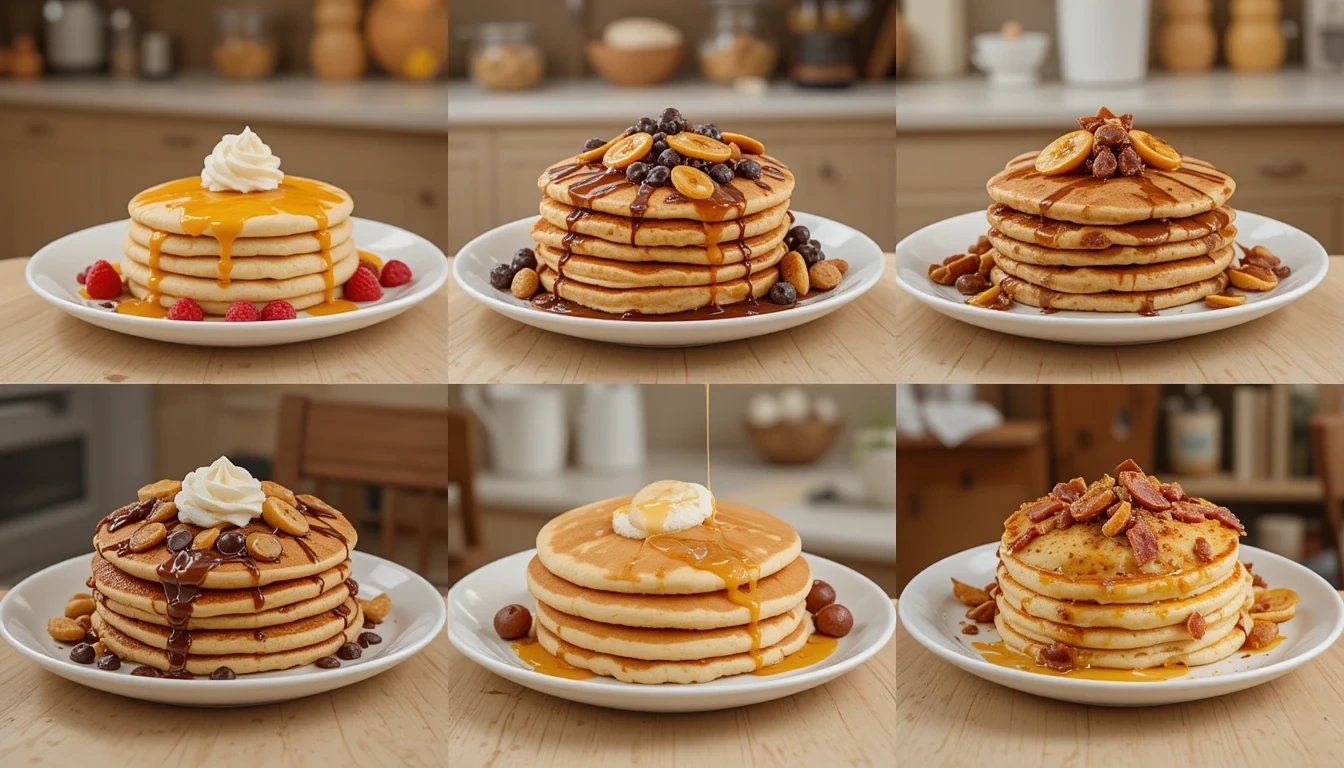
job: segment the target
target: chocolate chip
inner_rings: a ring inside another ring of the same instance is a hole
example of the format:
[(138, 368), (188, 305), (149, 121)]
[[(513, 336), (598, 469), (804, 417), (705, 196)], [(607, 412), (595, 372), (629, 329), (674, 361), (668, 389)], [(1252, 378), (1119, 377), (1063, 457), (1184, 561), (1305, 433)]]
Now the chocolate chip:
[(755, 160), (743, 160), (738, 162), (735, 170), (737, 175), (750, 180), (760, 180), (762, 173), (761, 165)]
[(532, 624), (532, 616), (526, 607), (516, 604), (511, 604), (500, 609), (496, 614), (493, 621), (494, 628), (500, 638), (510, 640), (526, 636), (530, 631)]
[(526, 268), (535, 270), (538, 264), (535, 252), (530, 248), (522, 248), (515, 253), (510, 266), (515, 271)]
[(381, 636), (372, 632), (364, 632), (359, 635), (359, 640), (362, 647), (366, 647), (369, 645), (376, 645), (382, 642)]
[(81, 664), (89, 664), (94, 662), (96, 654), (91, 645), (82, 641), (72, 649), (69, 655), (71, 660)]
[(220, 534), (216, 542), (216, 547), (220, 553), (231, 556), (240, 554), (246, 548), (246, 538), (239, 530), (231, 530)]
[(156, 678), (160, 678), (164, 677), (162, 672), (152, 667), (142, 665), (135, 668), (131, 673), (134, 676)]
[(219, 667), (210, 674), (210, 679), (215, 680), (233, 680), (236, 678), (236, 674), (229, 667)]
[(360, 658), (362, 654), (362, 649), (356, 643), (348, 642), (340, 647), (336, 654), (340, 659), (347, 660), (352, 660)]
[(97, 658), (97, 664), (98, 668), (107, 671), (114, 671), (120, 668), (121, 664), (121, 659), (114, 654), (109, 653)]
[(589, 138), (584, 144), (584, 151), (590, 151), (606, 145), (607, 141), (600, 138)]
[(833, 603), (821, 609), (815, 616), (817, 632), (834, 637), (841, 637), (847, 634), (852, 628), (854, 620), (852, 615), (846, 607), (837, 603)]
[(172, 552), (177, 552), (188, 548), (191, 544), (193, 540), (193, 534), (185, 528), (179, 527), (169, 534), (166, 540), (168, 550)]
[(642, 162), (635, 162), (626, 168), (626, 179), (632, 183), (642, 183), (647, 179), (650, 169), (649, 164)]
[(811, 232), (806, 226), (798, 225), (790, 229), (786, 237), (786, 244), (792, 249), (811, 240)]
[(733, 169), (722, 163), (712, 165), (708, 172), (711, 178), (716, 182), (722, 185), (731, 183), (735, 175)]
[(332, 656), (319, 658), (315, 663), (317, 667), (324, 669), (331, 669), (340, 667), (341, 665), (340, 661), (336, 658)]
[(367, 630), (368, 629), (374, 629), (376, 626), (376, 624), (369, 620), (364, 620), (362, 627)]
[(645, 133), (652, 135), (659, 132), (658, 122), (654, 119), (650, 117), (642, 117), (635, 125), (636, 132)]
[(674, 168), (682, 164), (683, 158), (676, 150), (669, 148), (658, 155), (657, 161), (658, 165), (669, 169)]
[(497, 289), (506, 291), (510, 290), (512, 283), (517, 271), (508, 264), (499, 264), (492, 269), (489, 277), (492, 287)]
[(769, 292), (768, 297), (773, 304), (784, 306), (791, 306), (795, 304), (797, 300), (797, 292), (795, 287), (791, 283), (781, 280), (774, 285)]
[(646, 180), (648, 184), (659, 187), (669, 185), (671, 178), (671, 170), (667, 167), (659, 165), (654, 167), (650, 170)]
[[(821, 609), (834, 603), (836, 599), (836, 594), (833, 588), (823, 580), (814, 580), (812, 587), (806, 599), (806, 609), (814, 614), (818, 613)], [(972, 275), (963, 275), (964, 278)]]

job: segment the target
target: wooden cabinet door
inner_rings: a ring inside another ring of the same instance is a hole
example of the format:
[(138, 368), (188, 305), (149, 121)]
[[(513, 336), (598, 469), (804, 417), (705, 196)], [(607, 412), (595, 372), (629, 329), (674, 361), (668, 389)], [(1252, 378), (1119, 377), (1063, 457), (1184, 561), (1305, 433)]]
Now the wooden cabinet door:
[(890, 169), (894, 166), (893, 149), (890, 143), (881, 141), (843, 142), (839, 148), (828, 143), (789, 141), (769, 144), (766, 152), (786, 163), (795, 176), (796, 184), (791, 205), (793, 209), (836, 220), (863, 232), (876, 241), (884, 251), (894, 250), (896, 231), (892, 217), (894, 182)]
[[(1344, 209), (1344, 195), (1328, 196), (1318, 189), (1308, 195), (1271, 195), (1258, 192), (1243, 194), (1239, 190), (1229, 203), (1238, 210), (1262, 214), (1279, 220), (1303, 230), (1319, 241), (1331, 255), (1344, 252), (1344, 234), (1341, 230), (1341, 213)], [(1250, 235), (1238, 221), (1238, 225), (1243, 231), (1238, 240)]]
[(448, 194), (452, 200), (446, 211), (446, 253), (451, 257), (462, 247), (494, 225), (493, 202), (497, 180), (493, 172), (492, 142), (488, 133), (480, 131), (451, 131), (449, 135), (447, 172)]

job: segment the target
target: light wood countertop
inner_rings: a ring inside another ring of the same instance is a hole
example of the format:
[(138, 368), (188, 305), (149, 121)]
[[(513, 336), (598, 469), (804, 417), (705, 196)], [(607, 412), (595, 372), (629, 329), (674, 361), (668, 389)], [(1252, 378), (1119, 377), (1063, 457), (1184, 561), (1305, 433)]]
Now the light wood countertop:
[(1278, 765), (1338, 766), (1344, 759), (1344, 640), (1305, 666), (1274, 681), (1226, 696), (1161, 707), (1094, 707), (1036, 697), (985, 681), (936, 658), (912, 639), (899, 622), (895, 635), (900, 697), (897, 719), (902, 737), (902, 764), (916, 766), (979, 766), (1103, 765), (1117, 761), (1135, 765), (1222, 766)]
[(897, 336), (895, 381), (913, 383), (971, 382), (976, 383), (1337, 383), (1344, 381), (1344, 355), (1340, 355), (1336, 339), (1344, 338), (1344, 258), (1336, 255), (1323, 282), (1301, 299), (1265, 317), (1229, 329), (1169, 342), (1123, 346), (1082, 346), (1036, 340), (984, 330), (940, 314), (898, 289), (894, 315), (902, 319)]
[(49, 305), (30, 290), (23, 275), (27, 259), (0, 260), (0, 383), (123, 383), (182, 384), (219, 383), (344, 383), (441, 383), (447, 380), (447, 356), (444, 342), (447, 288), (395, 318), (359, 331), (310, 342), (270, 347), (242, 348), (197, 347), (152, 341), (101, 329), (70, 316)]
[(0, 642), (0, 678), (6, 682), (0, 698), (0, 754), (5, 765), (93, 765), (108, 764), (216, 766), (259, 765), (317, 766), (446, 765), (442, 720), (451, 648), (442, 634), (418, 655), (373, 678), (326, 693), (277, 704), (231, 708), (200, 708), (163, 705), (109, 694), (65, 680), (33, 664), (7, 643)]
[(870, 660), (830, 683), (778, 700), (732, 710), (677, 714), (630, 712), (569, 702), (519, 686), (475, 665), (450, 646), (448, 650), (449, 687), (447, 723), (448, 765), (499, 767), (525, 765), (534, 768), (581, 766), (585, 768), (643, 766), (650, 768), (677, 768), (681, 766), (800, 766), (805, 765), (888, 766), (896, 752), (895, 670), (897, 648), (892, 640)]
[(449, 383), (746, 383), (890, 383), (897, 380), (897, 294), (901, 293), (892, 277), (895, 256), (888, 254), (886, 271), (876, 286), (854, 302), (822, 318), (796, 328), (746, 340), (689, 348), (636, 348), (579, 339), (544, 331), (507, 319), (475, 301), (449, 280)]

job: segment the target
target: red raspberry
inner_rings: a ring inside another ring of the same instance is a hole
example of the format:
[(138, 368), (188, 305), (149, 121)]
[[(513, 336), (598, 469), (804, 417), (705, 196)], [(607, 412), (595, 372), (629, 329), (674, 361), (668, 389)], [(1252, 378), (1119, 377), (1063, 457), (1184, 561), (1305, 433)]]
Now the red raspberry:
[(365, 302), (377, 300), (382, 297), (382, 291), (377, 278), (373, 275), (371, 270), (356, 269), (354, 274), (344, 287), (345, 296), (348, 300), (356, 302)]
[(288, 301), (278, 300), (268, 303), (263, 309), (260, 316), (262, 321), (283, 320), (289, 320), (296, 319), (297, 315), (295, 309)]
[(378, 267), (370, 262), (364, 260), (360, 260), (357, 266), (357, 271), (366, 271), (372, 274), (376, 280), (379, 276)]
[(122, 292), (122, 284), (121, 277), (107, 261), (99, 260), (89, 267), (85, 276), (85, 289), (89, 296), (96, 299), (110, 299), (119, 297)]
[(201, 307), (193, 300), (189, 298), (181, 298), (170, 307), (167, 318), (171, 320), (192, 321), (203, 321), (204, 317)]
[(77, 274), (76, 280), (80, 285), (84, 285), (86, 282), (87, 273), (89, 268), (86, 267), (84, 270)]
[(380, 280), (381, 286), (390, 288), (398, 286), (408, 283), (412, 278), (412, 273), (408, 265), (401, 261), (397, 260), (393, 260), (386, 263), (383, 268)]
[(253, 322), (259, 320), (259, 313), (251, 302), (239, 301), (231, 305), (227, 311), (225, 317), (225, 322)]

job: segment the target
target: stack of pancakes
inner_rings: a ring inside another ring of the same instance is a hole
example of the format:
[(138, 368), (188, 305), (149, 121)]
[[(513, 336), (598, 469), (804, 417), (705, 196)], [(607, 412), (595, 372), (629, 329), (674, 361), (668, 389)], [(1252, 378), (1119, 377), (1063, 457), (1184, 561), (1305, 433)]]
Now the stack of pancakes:
[(1049, 310), (1150, 313), (1195, 302), (1228, 287), (1226, 271), (1234, 260), (1235, 212), (1225, 204), (1236, 188), (1232, 178), (1203, 161), (1185, 156), (1180, 168), (1169, 172), (1148, 166), (1141, 176), (1126, 177), (1118, 174), (1106, 180), (1075, 174), (1045, 176), (1034, 168), (1037, 152), (1018, 156), (988, 182), (988, 192), (995, 202), (988, 211), (994, 263), (990, 279), (1015, 301)]
[[(1059, 642), (1071, 647), (1075, 665), (1137, 670), (1161, 666), (1210, 664), (1238, 652), (1246, 640), (1253, 598), (1252, 575), (1238, 562), (1238, 532), (1212, 519), (1189, 523), (1156, 515), (1146, 516), (1160, 544), (1156, 558), (1140, 566), (1125, 535), (1106, 536), (1100, 523), (1080, 523), (1039, 536), (1015, 553), (1011, 547), (1032, 525), (1027, 510), (1044, 499), (1022, 508), (1006, 521), (998, 569), (995, 625), (1007, 647), (1039, 661), (1045, 648)], [(1196, 555), (1196, 539), (1208, 541), (1210, 560)]]
[(695, 200), (681, 194), (672, 186), (657, 187), (627, 181), (624, 171), (605, 168), (601, 163), (581, 164), (576, 156), (550, 167), (537, 181), (544, 195), (540, 208), (541, 218), (533, 227), (541, 285), (547, 292), (596, 311), (614, 314), (667, 314), (735, 303), (765, 296), (779, 279), (778, 265), (788, 251), (784, 241), (792, 222), (788, 209), (795, 178), (783, 164), (768, 155), (743, 155), (760, 163), (764, 175), (755, 181), (737, 176), (728, 184), (713, 182), (715, 190), (709, 199)]
[(586, 505), (551, 520), (537, 536), (537, 555), (528, 566), (528, 588), (536, 600), (536, 639), (546, 651), (571, 665), (627, 682), (651, 684), (707, 682), (720, 677), (751, 672), (777, 663), (803, 647), (815, 629), (805, 601), (813, 580), (796, 532), (783, 521), (750, 507), (718, 501), (713, 519), (691, 529), (640, 540), (622, 537), (612, 529), (612, 512), (630, 503), (630, 496)]
[[(281, 557), (273, 563), (248, 556), (223, 557), (215, 547), (170, 552), (165, 540), (142, 552), (131, 552), (122, 546), (143, 526), (152, 524), (155, 508), (172, 500), (171, 496), (128, 505), (101, 520), (95, 536), (91, 583), (96, 604), (91, 626), (100, 641), (117, 657), (179, 676), (208, 675), (225, 666), (238, 675), (279, 670), (312, 663), (333, 653), (360, 634), (364, 620), (348, 558), (358, 539), (354, 529), (340, 513), (312, 496), (298, 496), (298, 508), (312, 527), (302, 539), (279, 531), (259, 519), (231, 532), (273, 534), (281, 543)], [(194, 536), (204, 529), (169, 519), (168, 529), (186, 528)], [(198, 589), (189, 583), (200, 578)]]
[(248, 301), (259, 309), (271, 301), (287, 300), (297, 311), (335, 302), (358, 265), (358, 256), (352, 236), (352, 198), (338, 187), (289, 175), (277, 190), (266, 192), (211, 192), (203, 188), (199, 178), (182, 179), (149, 189), (136, 196), (128, 206), (131, 219), (121, 267), (133, 295), (151, 308), (168, 308), (181, 298), (193, 298), (207, 315), (224, 315), (235, 301)]

